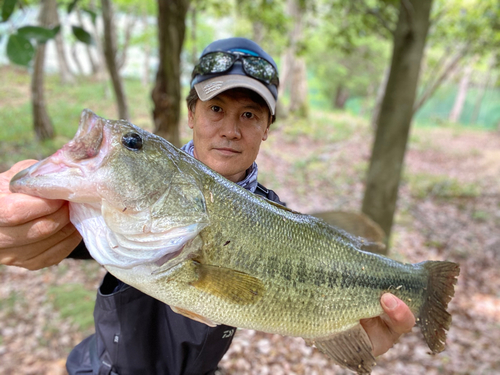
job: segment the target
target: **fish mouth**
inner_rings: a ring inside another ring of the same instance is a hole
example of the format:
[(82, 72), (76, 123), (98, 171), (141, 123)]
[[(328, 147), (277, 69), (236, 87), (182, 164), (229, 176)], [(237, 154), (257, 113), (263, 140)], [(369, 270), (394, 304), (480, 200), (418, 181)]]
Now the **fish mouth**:
[[(101, 165), (105, 156), (109, 152), (108, 131), (105, 126), (105, 120), (101, 118), (86, 108), (81, 114), (79, 126), (74, 138), (55, 153), (24, 170), (16, 174), (10, 181), (10, 191), (16, 193), (24, 193), (50, 199), (62, 199), (75, 201), (75, 195), (79, 195), (89, 187), (89, 175)], [(83, 196), (83, 201), (88, 202), (88, 193)]]

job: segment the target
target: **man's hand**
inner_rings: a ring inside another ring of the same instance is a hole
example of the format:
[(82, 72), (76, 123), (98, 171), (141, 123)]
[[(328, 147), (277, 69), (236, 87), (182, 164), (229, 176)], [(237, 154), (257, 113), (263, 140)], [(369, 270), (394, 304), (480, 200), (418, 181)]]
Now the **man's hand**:
[(21, 194), (11, 193), (9, 189), (9, 182), (16, 173), (34, 164), (37, 160), (25, 160), (16, 164), (9, 170), (0, 174), (0, 264), (13, 265), (33, 270), (44, 268), (58, 263), (67, 257), (80, 242), (81, 237), (69, 220), (69, 212), (67, 202), (60, 200), (49, 200)]
[(412, 328), (415, 324), (415, 320), (414, 316), (406, 304), (392, 294), (386, 293), (381, 297), (381, 305), (385, 312), (382, 316), (369, 319), (365, 319), (361, 320), (361, 324), (369, 336), (372, 343), (374, 356), (378, 356), (385, 353), (395, 344), (402, 334), (410, 332)]

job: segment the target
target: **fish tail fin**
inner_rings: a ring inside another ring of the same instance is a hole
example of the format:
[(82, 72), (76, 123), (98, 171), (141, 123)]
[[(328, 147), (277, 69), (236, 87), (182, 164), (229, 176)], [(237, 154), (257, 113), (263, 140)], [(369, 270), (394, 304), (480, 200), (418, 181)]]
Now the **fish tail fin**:
[(433, 353), (438, 353), (444, 350), (446, 337), (446, 332), (450, 326), (452, 318), (446, 309), (454, 294), (454, 289), (460, 270), (459, 265), (453, 262), (441, 261), (427, 261), (420, 264), (427, 270), (429, 275), (426, 300), (424, 302), (420, 310), (418, 322), (426, 342)]

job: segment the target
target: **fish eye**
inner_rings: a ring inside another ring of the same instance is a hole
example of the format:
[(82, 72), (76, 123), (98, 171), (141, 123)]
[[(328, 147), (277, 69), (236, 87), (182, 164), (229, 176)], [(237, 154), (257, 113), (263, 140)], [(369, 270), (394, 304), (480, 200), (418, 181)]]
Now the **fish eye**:
[(140, 135), (134, 132), (129, 132), (122, 136), (122, 144), (127, 148), (130, 150), (136, 151), (141, 149), (143, 145), (143, 143), (142, 139)]

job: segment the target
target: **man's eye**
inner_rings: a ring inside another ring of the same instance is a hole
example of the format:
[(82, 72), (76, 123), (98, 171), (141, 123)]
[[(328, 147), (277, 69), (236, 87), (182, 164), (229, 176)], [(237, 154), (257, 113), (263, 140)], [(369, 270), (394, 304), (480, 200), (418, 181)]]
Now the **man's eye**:
[(221, 112), (222, 110), (222, 108), (218, 106), (214, 106), (216, 105), (212, 106), (211, 105), (211, 110), (215, 112)]
[(250, 112), (244, 112), (243, 115), (245, 118), (250, 119), (254, 117), (254, 114)]

